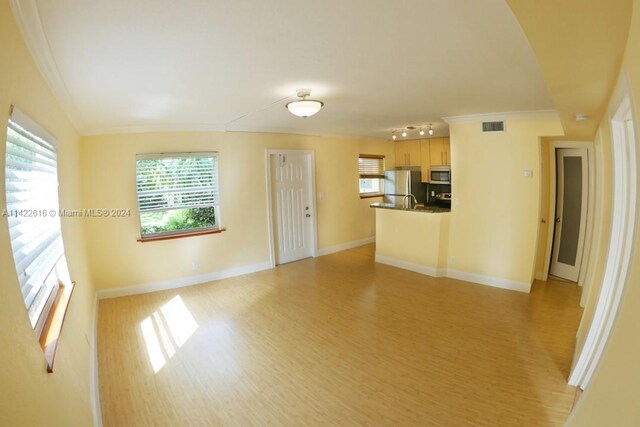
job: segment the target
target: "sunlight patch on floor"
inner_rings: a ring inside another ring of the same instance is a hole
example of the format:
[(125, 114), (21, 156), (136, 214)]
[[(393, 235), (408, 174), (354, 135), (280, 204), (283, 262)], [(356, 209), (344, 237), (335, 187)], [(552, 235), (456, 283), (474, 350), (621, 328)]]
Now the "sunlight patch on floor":
[(174, 356), (176, 352), (194, 333), (198, 327), (197, 323), (185, 305), (180, 296), (176, 296), (151, 315), (143, 320), (140, 325), (146, 345), (147, 351), (154, 373), (159, 372), (166, 362)]

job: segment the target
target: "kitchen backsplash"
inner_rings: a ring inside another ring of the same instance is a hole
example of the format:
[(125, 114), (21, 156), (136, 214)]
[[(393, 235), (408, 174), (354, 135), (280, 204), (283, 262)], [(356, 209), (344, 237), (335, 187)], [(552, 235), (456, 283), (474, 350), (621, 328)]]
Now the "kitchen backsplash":
[[(451, 184), (423, 184), (427, 186), (427, 193), (428, 197), (425, 203), (436, 203), (436, 196), (441, 193), (451, 193)], [(432, 196), (432, 191), (435, 196)]]

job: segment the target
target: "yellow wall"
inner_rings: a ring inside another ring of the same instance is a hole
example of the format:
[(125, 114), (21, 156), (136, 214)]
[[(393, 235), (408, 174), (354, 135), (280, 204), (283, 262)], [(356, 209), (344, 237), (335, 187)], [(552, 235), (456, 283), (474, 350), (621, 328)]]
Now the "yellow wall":
[[(449, 239), (449, 269), (477, 275), (497, 278), (520, 283), (531, 283), (533, 278), (539, 219), (540, 183), (540, 164), (539, 159), (540, 137), (562, 135), (562, 129), (558, 119), (514, 119), (505, 121), (506, 132), (482, 133), (480, 122), (450, 124), (452, 166), (453, 170), (452, 189), (453, 198)], [(533, 170), (533, 178), (523, 178), (523, 170)]]
[[(638, 339), (638, 325), (640, 325), (640, 229), (636, 226), (634, 244), (628, 280), (621, 307), (603, 357), (589, 386), (581, 398), (568, 424), (575, 426), (640, 426), (640, 405), (638, 405), (638, 391), (640, 387), (640, 339)], [(640, 105), (640, 0), (634, 0), (632, 22), (622, 70), (627, 73), (632, 94), (632, 101), (635, 106), (636, 139), (640, 125), (640, 113), (638, 109)], [(603, 125), (600, 131), (609, 136), (608, 126)]]
[(599, 139), (597, 138), (594, 145), (595, 165), (595, 188), (594, 227), (592, 241), (592, 252), (590, 261), (593, 265), (593, 272), (587, 275), (582, 292), (589, 292), (586, 296), (585, 308), (577, 334), (574, 363), (582, 350), (593, 318), (604, 274), (605, 265), (609, 246), (612, 207), (612, 154), (610, 126), (607, 118), (601, 122)]
[[(384, 141), (274, 134), (202, 132), (181, 132), (91, 136), (82, 139), (83, 188), (84, 202), (88, 208), (120, 208), (132, 210), (129, 218), (95, 218), (88, 221), (87, 231), (90, 261), (97, 289), (116, 288), (200, 275), (269, 262), (269, 254), (265, 168), (265, 149), (298, 149), (314, 151), (316, 164), (316, 191), (325, 193), (323, 199), (317, 198), (318, 246), (322, 249), (374, 236), (375, 212), (367, 205), (380, 199), (359, 199), (357, 158), (359, 154), (382, 154), (387, 156), (387, 167), (393, 167), (393, 143)], [(218, 151), (222, 226), (227, 228), (226, 233), (139, 244), (139, 226), (135, 182), (135, 154), (177, 151)], [(199, 268), (192, 269), (195, 260)]]
[(376, 209), (376, 257), (381, 256), (391, 258), (397, 261), (405, 261), (412, 264), (422, 272), (421, 267), (426, 267), (432, 275), (443, 274), (446, 267), (450, 213), (436, 213), (414, 212), (385, 209)]
[[(94, 293), (85, 252), (83, 224), (79, 219), (62, 220), (63, 236), (71, 276), (77, 283), (62, 332), (53, 374), (47, 374), (45, 360), (27, 316), (15, 272), (6, 218), (0, 216), (0, 325), (0, 425), (28, 426), (47, 425), (87, 426), (93, 424), (89, 396), (89, 341), (92, 333), (92, 314)], [(74, 209), (80, 207), (79, 137), (56, 102), (34, 64), (15, 25), (8, 2), (2, 1), (0, 7), (0, 119), (2, 126), (0, 144), (0, 209), (5, 208), (5, 166), (6, 126), (10, 105), (15, 104), (56, 138), (60, 144), (58, 151), (60, 202), (62, 208)]]

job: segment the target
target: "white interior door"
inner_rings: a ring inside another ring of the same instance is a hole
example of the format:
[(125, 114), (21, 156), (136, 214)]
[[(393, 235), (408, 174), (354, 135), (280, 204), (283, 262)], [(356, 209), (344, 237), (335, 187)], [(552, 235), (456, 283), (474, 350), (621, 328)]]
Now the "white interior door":
[(586, 225), (588, 194), (588, 174), (587, 151), (584, 147), (576, 149), (557, 149), (556, 154), (557, 180), (555, 229), (550, 274), (558, 277), (577, 282), (579, 275), (583, 251)]
[(311, 197), (313, 193), (311, 187), (311, 155), (304, 153), (288, 153), (284, 154), (272, 154), (270, 160), (271, 164), (272, 204), (274, 223), (274, 232), (276, 264), (282, 264), (310, 257), (313, 255), (313, 249), (314, 241)]

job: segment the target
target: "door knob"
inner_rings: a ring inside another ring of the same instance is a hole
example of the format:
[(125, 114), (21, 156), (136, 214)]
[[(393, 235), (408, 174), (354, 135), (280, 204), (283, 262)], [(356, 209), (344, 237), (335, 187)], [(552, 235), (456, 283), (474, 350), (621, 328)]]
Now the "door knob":
[(560, 219), (558, 216), (555, 220), (556, 223), (560, 223)]
[(307, 217), (307, 218), (311, 216), (311, 215), (307, 213), (305, 216)]

